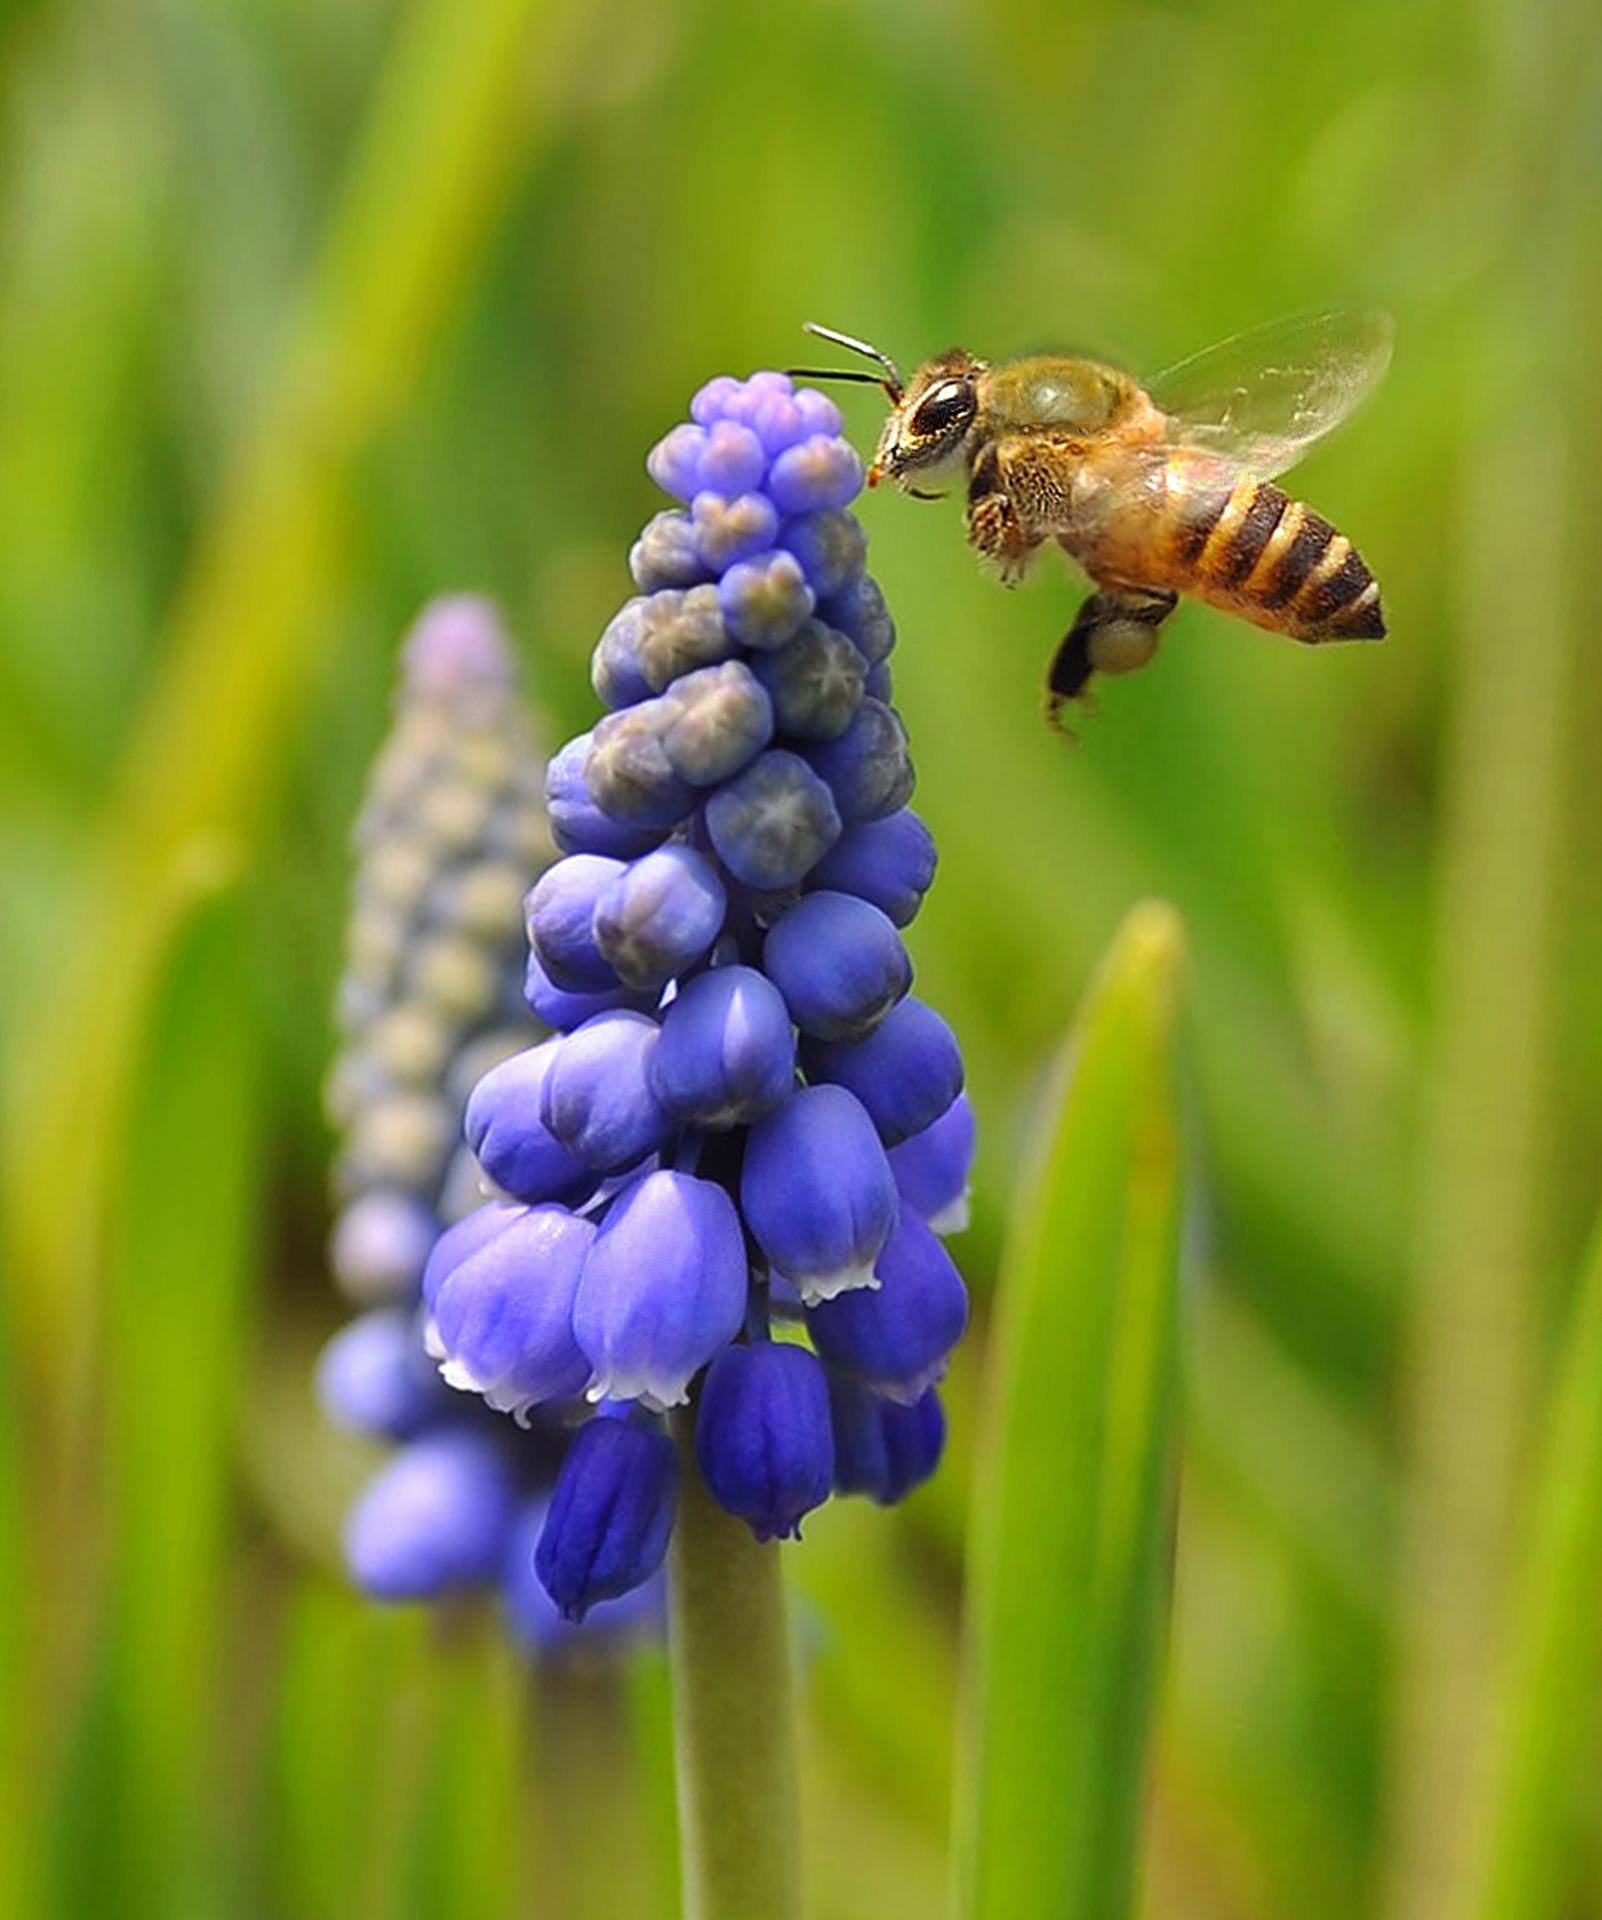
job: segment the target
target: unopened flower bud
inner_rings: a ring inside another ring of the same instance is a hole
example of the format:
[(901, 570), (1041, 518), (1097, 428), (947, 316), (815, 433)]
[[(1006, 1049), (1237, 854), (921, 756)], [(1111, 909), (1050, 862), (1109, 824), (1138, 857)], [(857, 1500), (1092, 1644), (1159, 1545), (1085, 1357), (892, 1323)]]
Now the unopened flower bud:
[(746, 1304), (747, 1268), (743, 1235), (734, 1205), (720, 1185), (683, 1173), (661, 1170), (640, 1177), (613, 1202), (586, 1260), (574, 1311), (574, 1333), (594, 1368), (591, 1398), (641, 1399), (660, 1409), (684, 1402), (691, 1379), (741, 1327)]
[(737, 777), (717, 789), (706, 805), (706, 828), (721, 860), (742, 884), (768, 892), (798, 884), (840, 835), (840, 817), (828, 786), (801, 757), (783, 750), (768, 749)]
[(881, 818), (905, 806), (916, 784), (904, 726), (894, 710), (876, 699), (864, 697), (846, 731), (837, 738), (808, 750), (809, 762), (830, 787), (843, 823)]
[(677, 1463), (671, 1441), (658, 1429), (623, 1418), (594, 1418), (574, 1435), (558, 1476), (535, 1553), (536, 1574), (565, 1619), (580, 1622), (595, 1603), (620, 1596), (642, 1585), (660, 1567), (671, 1533), (677, 1497)]
[(626, 824), (664, 830), (684, 819), (694, 808), (698, 797), (694, 789), (676, 774), (666, 756), (662, 734), (668, 713), (660, 701), (653, 699), (605, 717), (594, 730), (585, 769), (585, 781), (596, 805), (605, 813)]
[(934, 839), (920, 817), (905, 807), (881, 818), (859, 821), (845, 828), (839, 839), (809, 875), (809, 886), (834, 889), (872, 902), (899, 928), (913, 920), (935, 875), (937, 856)]
[(541, 1089), (541, 1119), (547, 1130), (587, 1167), (603, 1172), (622, 1171), (662, 1145), (673, 1125), (650, 1088), (650, 1066), (660, 1031), (655, 1021), (642, 1014), (621, 1010), (600, 1014), (559, 1041)]
[(701, 579), (722, 572), (735, 562), (749, 558), (774, 546), (780, 519), (771, 500), (763, 493), (744, 493), (731, 499), (715, 491), (696, 494), (692, 509), (691, 535), (702, 570)]
[(586, 769), (593, 744), (593, 732), (580, 735), (566, 744), (547, 765), (546, 801), (552, 836), (563, 853), (588, 853), (626, 859), (638, 856), (660, 842), (664, 829), (632, 825), (603, 811), (595, 802), (586, 778)]
[(496, 1232), (434, 1279), (428, 1333), (430, 1351), (442, 1361), (441, 1376), (451, 1387), (479, 1393), (491, 1407), (523, 1419), (534, 1405), (578, 1395), (588, 1382), (591, 1367), (572, 1335), (572, 1312), (580, 1272), (596, 1231), (592, 1223), (554, 1205), (514, 1209)]
[(826, 1377), (817, 1357), (800, 1346), (765, 1342), (725, 1348), (708, 1369), (697, 1412), (695, 1435), (697, 1457), (709, 1490), (725, 1510), (746, 1521), (759, 1541), (799, 1536), (801, 1519), (828, 1498), (835, 1469)]
[(847, 1291), (810, 1310), (807, 1324), (818, 1353), (832, 1366), (887, 1397), (912, 1405), (943, 1375), (947, 1357), (967, 1327), (967, 1292), (942, 1242), (912, 1210), (904, 1208), (875, 1265), (878, 1286)]
[(661, 1036), (651, 1064), (652, 1086), (663, 1106), (676, 1120), (711, 1127), (727, 1127), (759, 1119), (789, 1098), (795, 1083), (795, 1041), (790, 1015), (778, 990), (764, 974), (745, 966), (725, 966), (695, 976), (682, 987), (663, 1017)]
[(867, 1039), (857, 1043), (807, 1042), (802, 1061), (810, 1077), (842, 1085), (852, 1091), (866, 1108), (886, 1145), (893, 1146), (932, 1125), (951, 1105), (963, 1088), (963, 1065), (957, 1043), (947, 1023), (922, 1001), (910, 996), (898, 1004)]
[(527, 896), (526, 921), (530, 942), (547, 976), (559, 987), (572, 992), (607, 992), (619, 986), (618, 976), (597, 948), (593, 925), (598, 899), (624, 870), (622, 861), (604, 856), (583, 854), (568, 857), (547, 870)]
[(895, 1504), (932, 1475), (938, 1463), (945, 1441), (945, 1419), (937, 1391), (930, 1389), (909, 1406), (885, 1398), (850, 1379), (830, 1371), (828, 1382), (835, 1455), (835, 1488), (843, 1494), (864, 1494), (882, 1505)]
[(688, 515), (674, 508), (657, 514), (647, 524), (629, 554), (629, 569), (637, 585), (647, 594), (662, 588), (685, 588), (703, 582), (710, 576), (698, 550), (697, 534)]
[(938, 1235), (962, 1232), (969, 1223), (969, 1178), (975, 1147), (975, 1121), (967, 1095), (961, 1095), (929, 1126), (890, 1149), (889, 1159), (903, 1203), (912, 1206)]
[(896, 1221), (899, 1204), (889, 1164), (869, 1117), (858, 1100), (840, 1087), (814, 1086), (799, 1090), (786, 1104), (751, 1128), (741, 1175), (741, 1205), (750, 1229), (775, 1272), (795, 1286), (805, 1304), (816, 1304), (853, 1289), (874, 1286), (876, 1262)]
[(726, 894), (714, 868), (705, 857), (687, 845), (672, 844), (658, 849), (627, 866), (600, 895), (595, 908), (594, 931), (597, 947), (625, 985), (636, 988), (658, 988), (702, 959), (722, 927), (727, 909)]
[(333, 1423), (355, 1433), (393, 1440), (407, 1439), (450, 1410), (450, 1397), (424, 1353), (415, 1312), (402, 1308), (379, 1308), (363, 1314), (345, 1326), (327, 1342), (318, 1360), (316, 1379), (318, 1401)]
[(780, 454), (773, 464), (766, 486), (774, 504), (786, 516), (842, 509), (860, 492), (863, 478), (862, 462), (848, 442), (833, 434), (813, 434)]
[(819, 599), (838, 594), (864, 570), (867, 549), (866, 534), (853, 514), (842, 510), (809, 511), (786, 523), (779, 538), (781, 547), (795, 554), (810, 587)]
[(728, 631), (739, 644), (759, 650), (775, 648), (791, 638), (813, 611), (815, 596), (797, 557), (785, 549), (776, 549), (736, 564), (723, 575), (717, 591)]
[(584, 1163), (553, 1137), (541, 1120), (544, 1082), (563, 1042), (553, 1038), (503, 1061), (479, 1079), (466, 1105), (464, 1128), (466, 1140), (487, 1176), (506, 1193), (528, 1204), (574, 1197), (594, 1183)]
[(783, 646), (757, 657), (753, 670), (770, 697), (775, 724), (780, 732), (796, 740), (823, 742), (837, 738), (849, 726), (862, 700), (867, 673), (865, 659), (848, 638), (812, 618)]
[(863, 573), (850, 580), (838, 591), (819, 603), (818, 617), (831, 627), (843, 632), (850, 638), (871, 666), (883, 662), (893, 650), (896, 638), (895, 625), (881, 588), (871, 575)]
[(857, 1041), (865, 1038), (910, 988), (913, 970), (905, 948), (891, 921), (877, 907), (850, 894), (825, 890), (807, 894), (768, 932), (763, 949), (763, 966), (783, 995), (800, 1032), (825, 1041)]
[(672, 771), (693, 787), (706, 788), (728, 779), (747, 765), (772, 737), (774, 720), (770, 698), (749, 666), (736, 660), (690, 672), (674, 682), (661, 697), (662, 725), (660, 735), (664, 754)]

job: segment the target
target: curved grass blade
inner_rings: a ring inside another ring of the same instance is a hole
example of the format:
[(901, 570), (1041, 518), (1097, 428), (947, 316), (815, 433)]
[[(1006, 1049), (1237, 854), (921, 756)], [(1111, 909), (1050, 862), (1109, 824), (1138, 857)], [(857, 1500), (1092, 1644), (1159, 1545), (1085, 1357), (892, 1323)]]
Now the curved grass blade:
[(969, 1563), (968, 1736), (958, 1764), (955, 1910), (962, 1920), (1013, 1920), (1022, 1913), (1062, 1920), (1116, 1920), (1132, 1910), (1149, 1709), (1166, 1616), (1175, 1416), (1179, 1176), (1172, 1057), (1181, 926), (1169, 907), (1147, 902), (1125, 919), (1078, 1020), (1046, 1153), (1021, 1194), (1002, 1264), (988, 1416), (975, 1482)]

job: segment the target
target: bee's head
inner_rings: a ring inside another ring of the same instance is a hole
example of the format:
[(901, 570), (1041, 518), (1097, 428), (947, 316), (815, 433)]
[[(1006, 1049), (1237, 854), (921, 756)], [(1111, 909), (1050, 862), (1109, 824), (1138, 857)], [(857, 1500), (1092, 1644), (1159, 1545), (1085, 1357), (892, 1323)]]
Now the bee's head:
[(909, 383), (903, 381), (895, 362), (884, 352), (857, 338), (808, 322), (805, 330), (875, 361), (883, 371), (873, 374), (852, 370), (790, 369), (807, 377), (880, 385), (890, 399), (891, 409), (866, 478), (870, 488), (886, 476), (916, 494), (908, 475), (929, 475), (953, 463), (960, 456), (977, 411), (977, 379), (986, 366), (963, 349), (952, 349), (923, 363)]
[(953, 348), (923, 363), (899, 397), (893, 396), (892, 411), (884, 426), (866, 481), (871, 488), (883, 477), (906, 487), (910, 475), (929, 477), (954, 464), (961, 457), (978, 408), (977, 381), (985, 366), (964, 349)]

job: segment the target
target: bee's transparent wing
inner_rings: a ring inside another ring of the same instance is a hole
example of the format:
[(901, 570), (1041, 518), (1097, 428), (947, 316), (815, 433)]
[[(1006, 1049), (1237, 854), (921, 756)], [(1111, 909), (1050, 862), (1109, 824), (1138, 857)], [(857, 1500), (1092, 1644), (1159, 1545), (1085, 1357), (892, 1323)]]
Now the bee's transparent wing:
[(1258, 477), (1269, 478), (1286, 470), (1358, 408), (1383, 378), (1391, 356), (1395, 325), (1389, 315), (1378, 310), (1327, 312), (1303, 316), (1237, 335), (1174, 366), (1148, 384), (1150, 399), (1168, 418), (1171, 442), (1209, 452)]

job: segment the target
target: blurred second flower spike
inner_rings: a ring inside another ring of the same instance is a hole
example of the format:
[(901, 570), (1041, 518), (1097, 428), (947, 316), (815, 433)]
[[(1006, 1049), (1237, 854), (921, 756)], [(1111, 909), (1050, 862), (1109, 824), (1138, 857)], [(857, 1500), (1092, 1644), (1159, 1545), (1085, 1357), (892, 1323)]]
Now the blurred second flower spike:
[(554, 1606), (569, 1619), (646, 1581), (664, 1556), (675, 1510), (674, 1461), (661, 1416), (692, 1406), (696, 1462), (714, 1498), (762, 1539), (791, 1536), (834, 1489), (895, 1501), (935, 1470), (944, 1434), (936, 1386), (967, 1319), (965, 1287), (939, 1236), (963, 1224), (973, 1133), (956, 1041), (940, 1017), (912, 995), (913, 965), (902, 937), (935, 873), (933, 840), (908, 804), (915, 781), (905, 728), (890, 702), (894, 627), (850, 507), (864, 476), (832, 401), (767, 372), (711, 381), (648, 458), (650, 476), (680, 503), (654, 515), (629, 555), (636, 589), (596, 643), (592, 679), (606, 714), (552, 759), (546, 790), (559, 859), (528, 892), (526, 998), (555, 1036), (503, 1059), (477, 1083), (466, 1108), (467, 1139), (498, 1196), (444, 1235), (422, 1280), (428, 1344), (448, 1380), (525, 1419), (536, 1405), (596, 1409), (566, 1448), (534, 1561)]
[[(338, 1013), (340, 1044), (326, 1092), (338, 1140), (331, 1264), (341, 1288), (363, 1310), (325, 1346), (316, 1381), (325, 1412), (340, 1426), (395, 1449), (358, 1495), (345, 1524), (345, 1561), (355, 1582), (374, 1599), (414, 1602), (498, 1589), (512, 1629), (525, 1643), (549, 1647), (572, 1631), (533, 1580), (533, 1542), (545, 1520), (562, 1443), (556, 1417), (522, 1433), (488, 1409), (508, 1410), (527, 1423), (531, 1406), (580, 1394), (591, 1370), (571, 1339), (571, 1296), (594, 1225), (551, 1207), (514, 1218), (479, 1211), (485, 1176), (461, 1139), (468, 1092), (489, 1068), (516, 1060), (544, 1030), (523, 1002), (522, 897), (556, 856), (544, 812), (544, 766), (519, 687), (513, 652), (494, 607), (471, 595), (442, 597), (423, 609), (404, 645), (394, 722), (372, 770), (355, 834), (357, 865)], [(421, 1302), (426, 1292), (439, 1323), (473, 1355), (443, 1367), (425, 1348)], [(538, 1268), (545, 1284), (518, 1294), (519, 1313), (507, 1315), (501, 1277)], [(576, 1187), (588, 1178), (582, 1164), (553, 1146), (542, 1172)], [(437, 1293), (425, 1284), (443, 1245), (454, 1253), (449, 1286)], [(602, 1614), (617, 1625), (642, 1615), (639, 1603)], [(448, 1229), (466, 1213), (465, 1240)], [(475, 1388), (489, 1406), (452, 1388)]]

